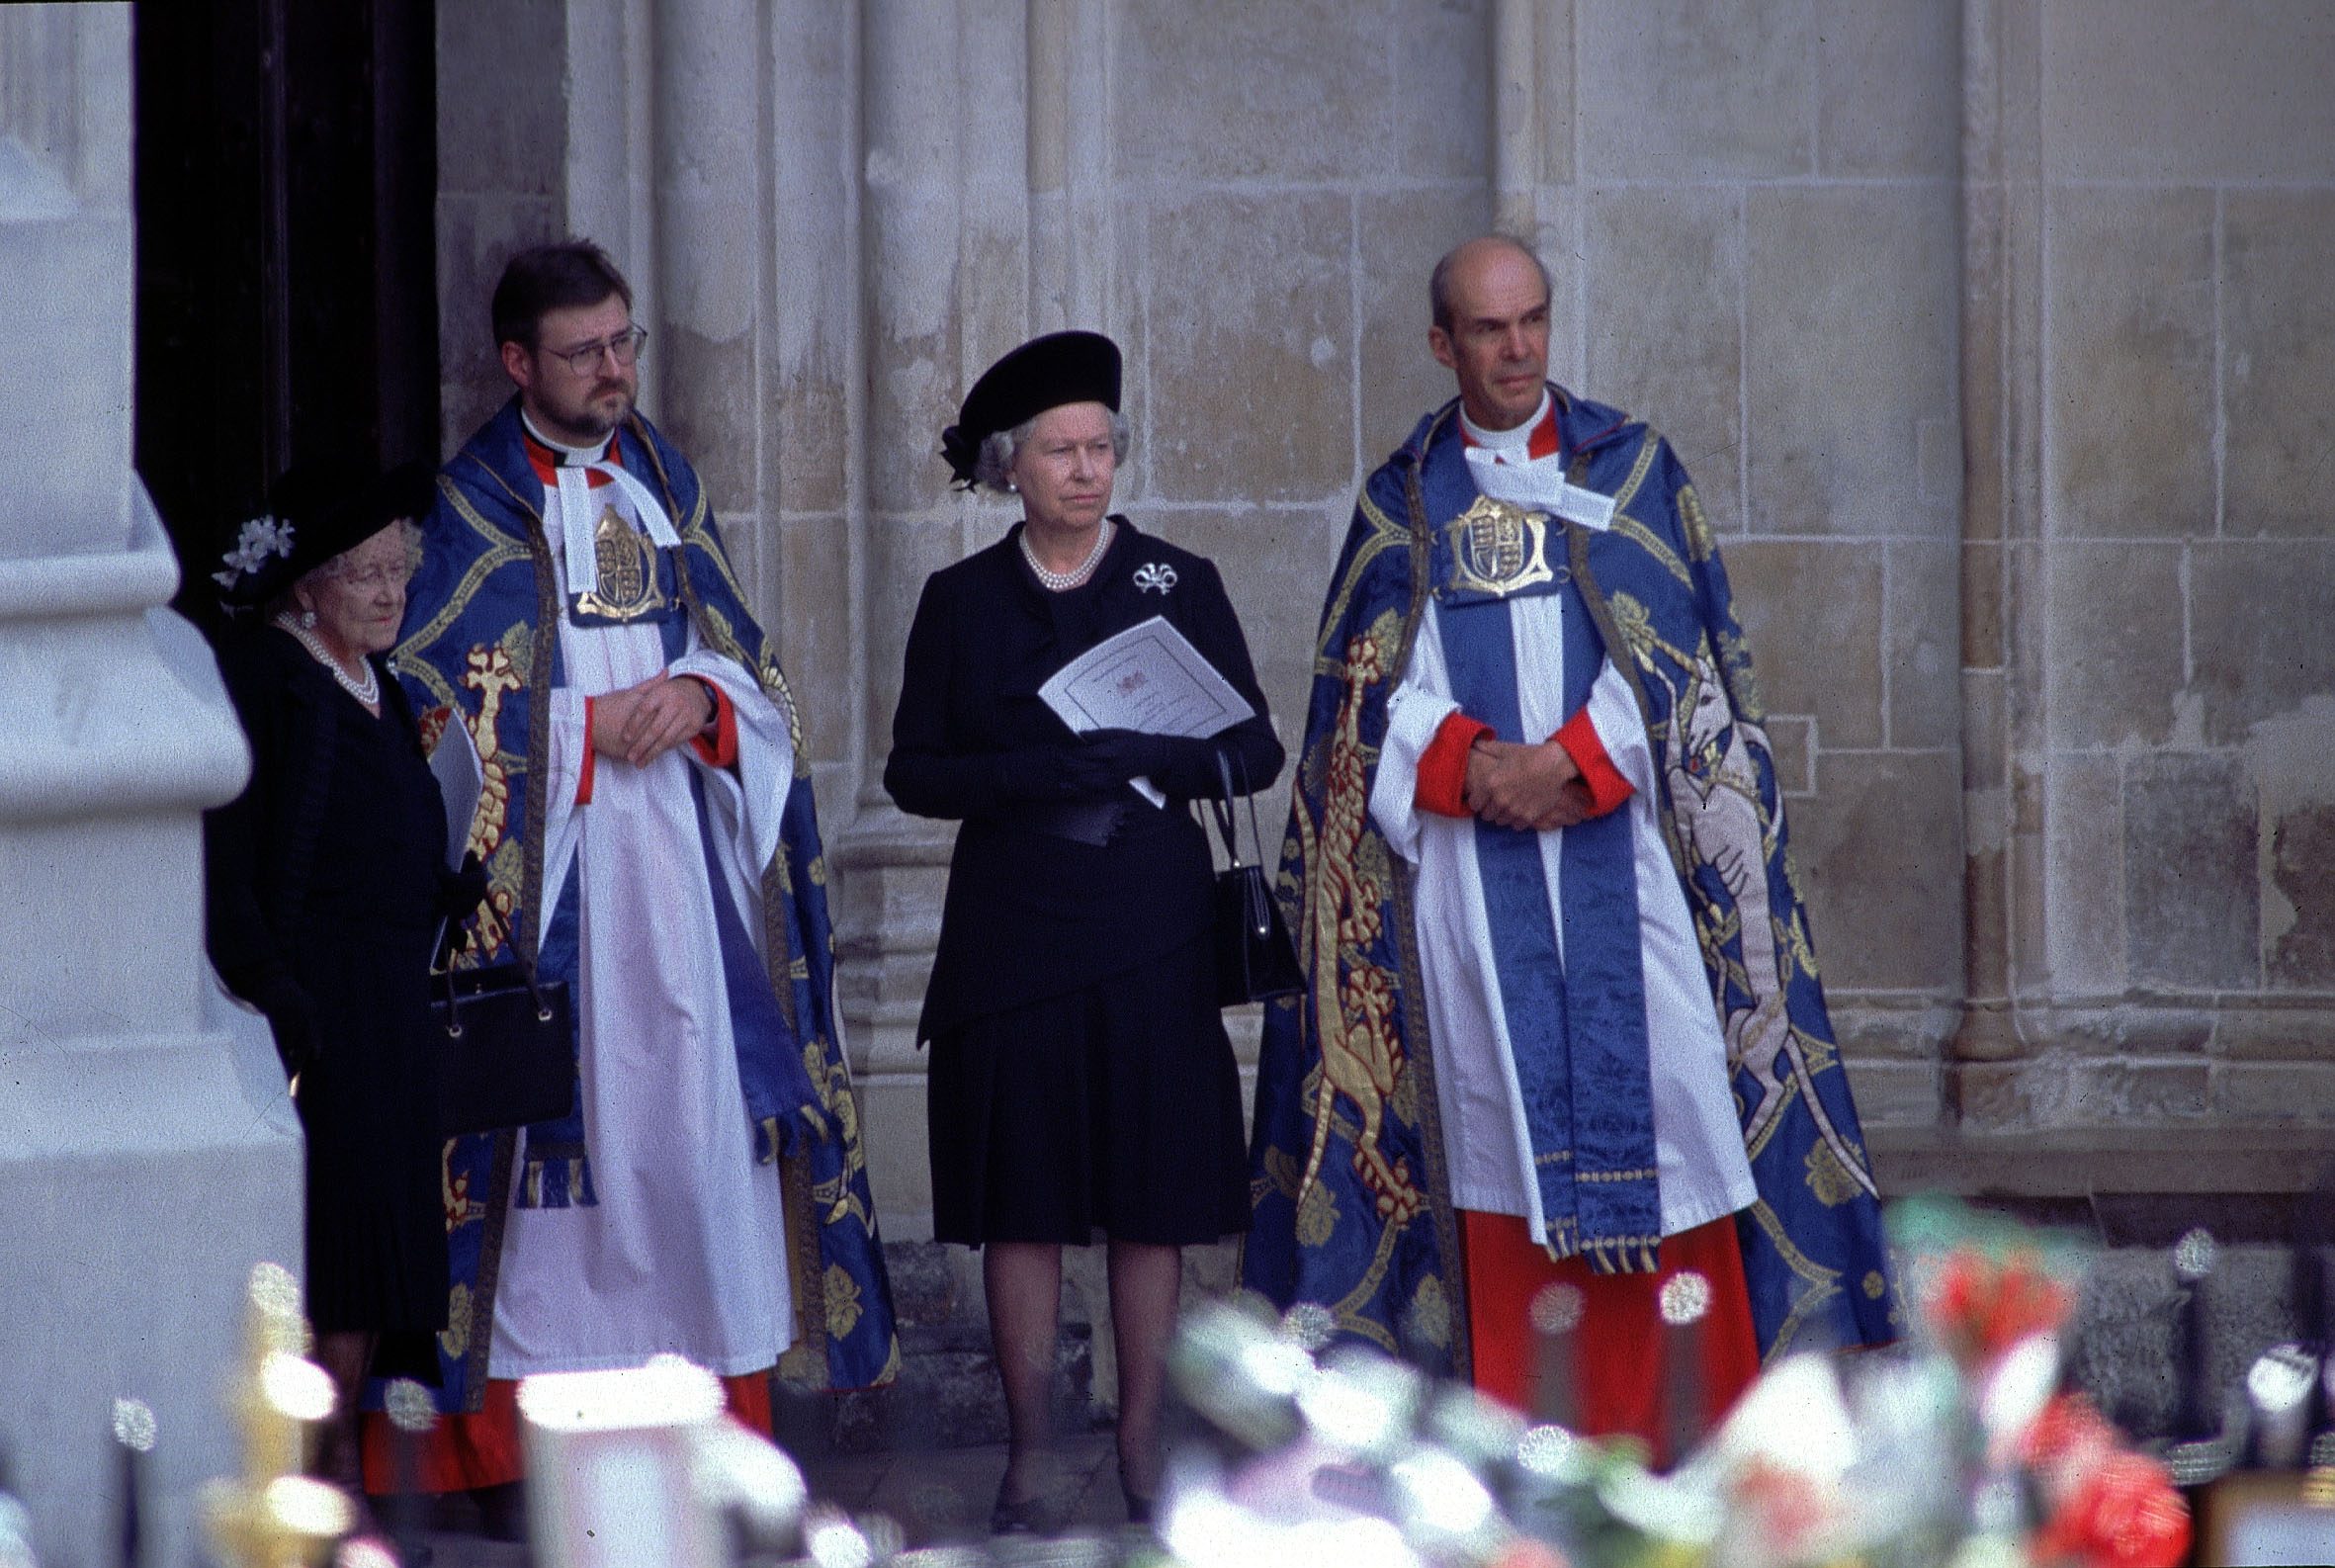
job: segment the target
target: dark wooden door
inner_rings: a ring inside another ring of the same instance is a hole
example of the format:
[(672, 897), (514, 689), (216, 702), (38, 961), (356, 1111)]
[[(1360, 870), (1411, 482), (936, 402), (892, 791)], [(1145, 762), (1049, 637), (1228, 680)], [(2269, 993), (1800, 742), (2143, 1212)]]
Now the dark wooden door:
[(211, 571), (240, 521), (262, 509), (269, 482), (290, 463), (305, 456), (368, 449), (386, 463), (437, 458), (439, 385), (433, 210), (436, 189), (434, 0), (141, 0), (134, 11), (136, 268), (135, 461), (186, 567), (179, 606), (208, 625)]

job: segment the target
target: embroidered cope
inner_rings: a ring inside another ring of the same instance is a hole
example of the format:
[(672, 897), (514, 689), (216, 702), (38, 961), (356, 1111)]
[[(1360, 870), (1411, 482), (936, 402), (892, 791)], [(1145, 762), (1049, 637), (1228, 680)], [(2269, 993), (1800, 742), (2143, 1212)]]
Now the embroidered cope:
[[(1463, 440), (1456, 403), (1428, 416), (1365, 486), (1327, 600), (1280, 885), (1311, 980), (1310, 995), (1268, 1009), (1260, 1058), (1245, 1282), (1283, 1307), (1301, 1298), (1330, 1308), (1340, 1331), (1465, 1375), (1469, 1337), (1457, 1268), (1456, 1206), (1521, 1215), (1549, 1246), (1609, 1269), (1651, 1264), (1647, 1232), (1672, 1235), (1734, 1212), (1763, 1352), (1794, 1343), (1878, 1343), (1894, 1333), (1877, 1205), (1787, 862), (1782, 806), (1722, 566), (1686, 475), (1659, 436), (1615, 410), (1553, 391), (1554, 451), (1510, 451), (1519, 433)], [(1585, 723), (1632, 790), (1615, 810), (1561, 831), (1530, 835), (1419, 810), (1419, 766), (1446, 718), (1460, 709), (1509, 740), (1540, 740)]]
[[(489, 869), (490, 899), (463, 962), (492, 961), (524, 942), (576, 998), (578, 1103), (562, 1120), (448, 1144), (444, 1191), (455, 1286), (441, 1355), (447, 1409), (476, 1409), (487, 1376), (618, 1364), (673, 1350), (725, 1373), (771, 1365), (813, 1386), (859, 1387), (890, 1379), (899, 1354), (853, 1101), (833, 1010), (824, 871), (795, 712), (780, 669), (742, 604), (694, 472), (636, 414), (601, 453), (532, 452), (515, 399), (481, 429), (442, 475), (398, 655), (431, 737), (457, 718), (473, 732), (485, 775), (472, 841)], [(589, 701), (664, 671), (718, 687), (722, 745), (685, 744), (639, 768), (588, 751)]]

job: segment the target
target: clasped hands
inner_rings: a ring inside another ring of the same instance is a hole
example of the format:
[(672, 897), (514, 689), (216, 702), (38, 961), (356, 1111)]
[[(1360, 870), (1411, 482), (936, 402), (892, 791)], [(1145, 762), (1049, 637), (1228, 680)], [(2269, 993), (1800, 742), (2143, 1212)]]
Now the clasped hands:
[(692, 739), (716, 722), (720, 707), (709, 683), (695, 676), (677, 676), (663, 670), (638, 684), (599, 695), (594, 700), (591, 745), (601, 755), (641, 767)]
[(1464, 804), (1477, 818), (1502, 828), (1540, 831), (1570, 827), (1588, 818), (1594, 810), (1591, 793), (1568, 751), (1554, 740), (1529, 745), (1486, 737), (1477, 739), (1469, 753), (1463, 793)]

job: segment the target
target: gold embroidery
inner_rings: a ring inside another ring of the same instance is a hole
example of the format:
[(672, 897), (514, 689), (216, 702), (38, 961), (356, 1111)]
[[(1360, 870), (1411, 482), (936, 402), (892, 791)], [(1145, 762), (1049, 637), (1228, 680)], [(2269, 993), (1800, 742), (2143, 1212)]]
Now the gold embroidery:
[(1794, 1243), (1768, 1201), (1760, 1200), (1746, 1211), (1792, 1274), (1802, 1283), (1764, 1357), (1770, 1365), (1798, 1347), (1795, 1343), (1802, 1327), (1819, 1313), (1825, 1302), (1840, 1292), (1840, 1271), (1814, 1262)]
[(863, 1315), (859, 1288), (847, 1270), (840, 1263), (829, 1263), (824, 1271), (823, 1284), (826, 1330), (831, 1339), (841, 1339), (848, 1336)]
[(1887, 1287), (1885, 1278), (1879, 1270), (1870, 1270), (1863, 1278), (1862, 1287), (1868, 1299), (1878, 1300), (1885, 1294)]
[(1404, 1054), (1391, 1026), (1396, 1000), (1390, 978), (1362, 955), (1381, 935), (1382, 887), (1364, 873), (1357, 849), (1367, 836), (1367, 774), (1358, 727), (1368, 687), (1388, 677), (1382, 641), (1397, 619), (1391, 610), (1346, 651), (1346, 691), (1329, 743), (1324, 817), (1318, 831), (1302, 807), (1294, 816), (1306, 864), (1322, 867), (1301, 920), (1301, 958), (1315, 976), (1316, 1025), (1320, 1038), (1320, 1068), (1312, 1088), (1314, 1132), (1298, 1198), (1301, 1212), (1307, 1195), (1317, 1184), (1334, 1129), (1336, 1100), (1342, 1094), (1358, 1111), (1361, 1125), (1353, 1137), (1353, 1165), (1391, 1231), (1418, 1214), (1426, 1201), (1403, 1161), (1389, 1161), (1377, 1143), (1387, 1103), (1402, 1077)]
[[(1404, 545), (1408, 540), (1408, 530), (1389, 517), (1370, 497), (1366, 487), (1357, 498), (1357, 511), (1370, 527), (1370, 536), (1359, 546), (1326, 611), (1322, 624), (1324, 638), (1332, 637), (1343, 621), (1352, 595), (1365, 576), (1365, 567), (1386, 550)], [(1326, 643), (1317, 647), (1316, 673), (1342, 678), (1344, 666)]]
[(473, 1294), (470, 1286), (458, 1283), (452, 1286), (448, 1301), (448, 1326), (438, 1334), (439, 1343), (449, 1359), (460, 1361), (469, 1348), (473, 1314)]
[(1862, 1184), (1843, 1166), (1830, 1144), (1820, 1141), (1811, 1146), (1804, 1162), (1807, 1187), (1826, 1207), (1837, 1207), (1851, 1200), (1863, 1190)]
[(1327, 1185), (1317, 1183), (1306, 1190), (1298, 1205), (1294, 1225), (1296, 1239), (1301, 1247), (1317, 1248), (1328, 1244), (1335, 1232), (1339, 1217), (1335, 1197)]
[(1631, 539), (1683, 585), (1692, 588), (1693, 579), (1687, 566), (1666, 543), (1642, 522), (1617, 510), (1611, 526), (1611, 533)]
[(1677, 496), (1677, 502), (1689, 554), (1696, 562), (1707, 562), (1715, 556), (1716, 548), (1707, 517), (1691, 484), (1681, 486)]
[(1508, 595), (1557, 578), (1545, 560), (1548, 515), (1487, 496), (1480, 496), (1444, 529), (1453, 559), (1452, 580), (1445, 591)]
[(1613, 495), (1614, 510), (1618, 513), (1627, 508), (1644, 482), (1664, 442), (1650, 430), (1640, 444), (1630, 472)]
[(619, 622), (636, 620), (663, 608), (667, 600), (656, 578), (653, 549), (645, 535), (612, 506), (605, 506), (593, 530), (593, 553), (598, 578), (596, 590), (576, 594), (576, 612)]
[(454, 1174), (452, 1161), (459, 1144), (458, 1140), (448, 1140), (441, 1147), (441, 1193), (446, 1229), (450, 1234), (465, 1225), (484, 1221), (487, 1206), (470, 1197), (471, 1177), (468, 1173)]

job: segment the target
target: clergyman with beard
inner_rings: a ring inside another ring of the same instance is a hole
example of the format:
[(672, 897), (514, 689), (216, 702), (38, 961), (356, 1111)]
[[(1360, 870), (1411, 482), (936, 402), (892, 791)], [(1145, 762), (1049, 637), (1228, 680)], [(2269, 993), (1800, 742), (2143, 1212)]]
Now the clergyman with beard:
[(730, 1379), (734, 1408), (767, 1428), (769, 1369), (816, 1387), (864, 1387), (890, 1378), (899, 1356), (858, 1129), (836, 1026), (824, 876), (799, 719), (774, 651), (744, 605), (697, 474), (635, 406), (645, 330), (634, 322), (632, 290), (603, 250), (574, 240), (526, 250), (510, 261), (492, 298), (493, 334), (514, 394), (443, 471), (398, 653), (426, 724), (467, 726), (483, 760), (484, 786), (472, 839), (489, 870), (491, 895), (469, 957), (535, 953), (541, 973), (568, 981), (577, 1018), (577, 1099), (564, 1117), (450, 1145), (446, 1188), (456, 1305), (441, 1344), (445, 1410), (424, 1467), (431, 1488), (509, 1489), (519, 1473), (513, 1381), (533, 1373), (617, 1367), (675, 1352)]

